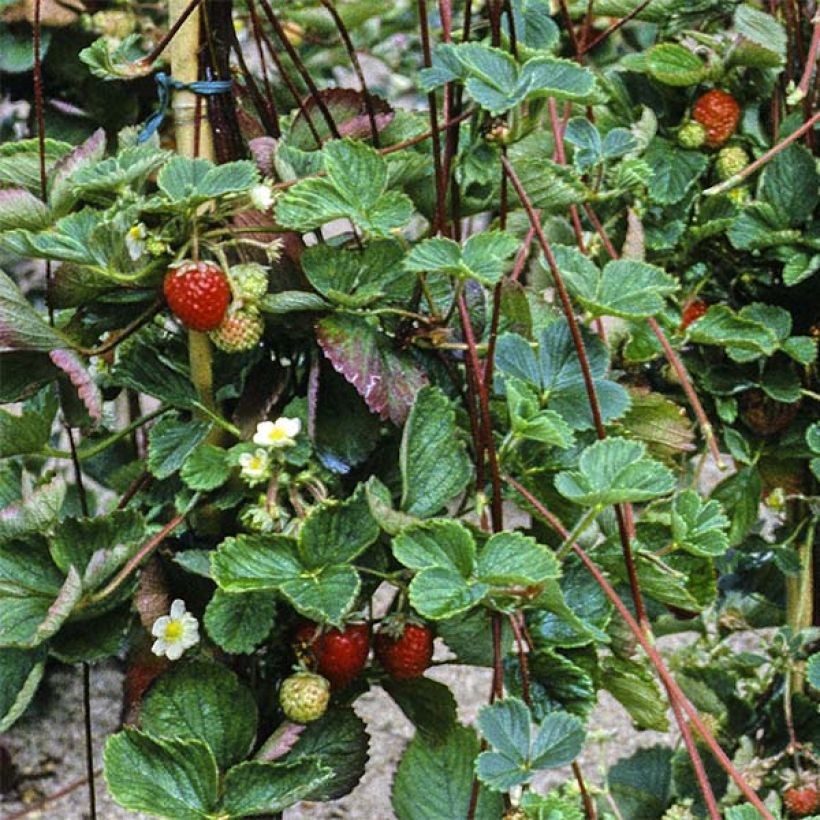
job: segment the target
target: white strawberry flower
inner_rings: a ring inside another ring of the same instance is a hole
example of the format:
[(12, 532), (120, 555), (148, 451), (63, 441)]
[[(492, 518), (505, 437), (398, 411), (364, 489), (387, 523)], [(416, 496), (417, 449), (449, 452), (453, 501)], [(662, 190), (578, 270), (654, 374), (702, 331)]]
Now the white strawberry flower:
[(242, 453), (239, 457), (239, 464), (241, 468), (241, 475), (245, 479), (252, 485), (265, 480), (268, 474), (270, 459), (266, 451), (260, 448), (253, 453)]
[(275, 422), (265, 421), (258, 424), (253, 440), (255, 444), (278, 449), (295, 445), (295, 440), (301, 430), (301, 420), (297, 418), (280, 417)]
[(154, 622), (151, 632), (156, 639), (152, 646), (152, 652), (158, 656), (164, 656), (173, 661), (178, 660), (185, 651), (199, 642), (199, 625), (197, 619), (186, 610), (185, 602), (179, 598), (172, 602), (169, 615), (160, 617)]
[(274, 198), (272, 189), (268, 185), (262, 184), (257, 184), (251, 188), (249, 195), (251, 202), (256, 209), (260, 211), (266, 212), (270, 210), (273, 204)]
[(144, 223), (140, 222), (132, 226), (127, 232), (125, 238), (125, 243), (130, 259), (135, 262), (139, 260), (144, 253), (146, 248), (147, 229)]

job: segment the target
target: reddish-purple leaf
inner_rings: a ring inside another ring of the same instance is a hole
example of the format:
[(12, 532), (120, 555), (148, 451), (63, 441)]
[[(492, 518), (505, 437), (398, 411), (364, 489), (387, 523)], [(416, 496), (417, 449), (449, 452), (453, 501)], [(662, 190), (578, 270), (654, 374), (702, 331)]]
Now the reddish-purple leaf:
[(90, 416), (96, 422), (100, 422), (102, 415), (102, 395), (97, 385), (92, 378), (81, 358), (72, 351), (64, 349), (52, 350), (49, 355), (52, 362), (59, 368), (68, 375), (71, 382), (77, 390), (79, 396)]
[(104, 157), (106, 146), (106, 138), (104, 129), (99, 128), (84, 142), (58, 161), (54, 166), (51, 176), (48, 197), (50, 206), (56, 211), (65, 210), (74, 200), (74, 195), (70, 181), (70, 177), (80, 168), (99, 161)]
[(384, 419), (388, 418), (398, 425), (403, 424), (418, 392), (428, 383), (427, 377), (408, 353), (396, 349), (393, 341), (365, 320), (351, 315), (335, 315), (326, 317), (317, 324), (317, 339), (326, 357), (337, 371), (354, 386), (370, 408)]

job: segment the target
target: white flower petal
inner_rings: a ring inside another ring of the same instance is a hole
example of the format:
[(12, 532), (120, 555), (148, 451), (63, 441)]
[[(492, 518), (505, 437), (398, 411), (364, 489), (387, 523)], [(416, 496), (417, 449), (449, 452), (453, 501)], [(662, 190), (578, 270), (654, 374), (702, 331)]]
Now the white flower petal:
[(159, 637), (152, 645), (151, 649), (152, 653), (158, 656), (164, 656), (168, 645), (166, 641)]
[(186, 648), (179, 641), (168, 646), (165, 652), (166, 657), (171, 660), (174, 661), (178, 660), (182, 655)]
[(281, 417), (276, 423), (279, 428), (286, 435), (291, 438), (295, 438), (301, 432), (301, 420), (298, 418)]
[(170, 613), (170, 617), (175, 620), (181, 619), (186, 613), (186, 609), (185, 602), (181, 599), (175, 599), (171, 606)]
[(169, 616), (162, 616), (155, 621), (150, 632), (154, 637), (161, 638), (164, 636), (167, 627), (170, 623), (171, 619)]

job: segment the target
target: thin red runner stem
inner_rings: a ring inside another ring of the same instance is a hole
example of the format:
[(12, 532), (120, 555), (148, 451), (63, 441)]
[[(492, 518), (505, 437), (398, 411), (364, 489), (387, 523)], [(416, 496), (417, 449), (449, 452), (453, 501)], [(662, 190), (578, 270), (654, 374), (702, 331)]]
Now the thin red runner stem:
[(466, 300), (462, 292), (458, 299), (458, 307), (460, 318), (467, 347), (467, 365), (472, 371), (475, 376), (478, 393), (479, 407), (483, 446), (486, 450), (490, 471), (490, 477), (492, 488), (491, 509), (493, 532), (499, 532), (503, 530), (503, 512), (500, 473), (494, 441), (492, 435), (492, 425), (489, 407), (489, 398), (486, 384), (481, 379), (481, 369), (477, 353), (477, 349)]
[(184, 514), (178, 514), (167, 523), (159, 532), (146, 542), (105, 587), (91, 597), (92, 602), (103, 600), (117, 590), (121, 585), (140, 564), (156, 550), (167, 536), (183, 522), (185, 518)]
[(155, 62), (167, 47), (190, 16), (195, 11), (203, 0), (192, 0), (189, 4), (183, 11), (160, 41), (149, 54), (137, 61), (140, 64), (148, 66)]
[(364, 99), (364, 103), (370, 124), (372, 140), (375, 147), (379, 148), (379, 135), (373, 103), (359, 59), (352, 41), (343, 20), (337, 11), (332, 0), (320, 0), (333, 19), (349, 57), (352, 66), (360, 84)]
[[(434, 229), (434, 233), (441, 233), (445, 231), (447, 219), (446, 214), (446, 184), (443, 172), (441, 142), (438, 123), (436, 92), (432, 91), (428, 95), (428, 104), (433, 153), (434, 172), (436, 191), (436, 213)], [(432, 63), (428, 13), (426, 0), (417, 0), (423, 57), (423, 63), (426, 68), (431, 67)]]
[(654, 0), (644, 0), (638, 5), (622, 18), (618, 20), (590, 42), (582, 45), (578, 52), (579, 57), (584, 55), (595, 48), (607, 39), (624, 25), (635, 17), (649, 5)]
[[(686, 714), (720, 765), (733, 780), (744, 795), (766, 820), (775, 820), (771, 814), (735, 767), (701, 719), (696, 709), (691, 705), (667, 668), (662, 658), (620, 597), (597, 566), (577, 543), (572, 543), (572, 549), (618, 611), (635, 637), (646, 653), (664, 685), (671, 701), (675, 699), (681, 708)], [(533, 507), (544, 520), (564, 538), (568, 536), (569, 532), (555, 514), (551, 512), (531, 493), (522, 485), (509, 475), (503, 475), (504, 480), (521, 494)]]
[(705, 195), (716, 195), (729, 190), (753, 174), (791, 144), (799, 139), (820, 121), (820, 112), (817, 112), (792, 133), (763, 154), (756, 160), (748, 165), (740, 172), (727, 180), (704, 191)]
[(334, 120), (315, 82), (288, 37), (268, 0), (259, 0), (263, 10), (271, 25), (277, 37), (297, 71), (302, 78), (317, 106), (320, 110), (333, 137), (338, 139), (340, 135)]
[[(511, 164), (507, 158), (502, 156), (502, 164), (526, 211), (548, 264), (569, 326), (581, 369), (597, 435), (600, 440), (607, 437), (585, 347), (578, 323), (566, 287), (552, 251), (530, 200)], [(633, 601), (639, 622), (648, 630), (649, 623), (643, 602), (625, 520), (621, 507), (616, 505), (615, 510), (617, 518), (624, 560), (627, 571)]]

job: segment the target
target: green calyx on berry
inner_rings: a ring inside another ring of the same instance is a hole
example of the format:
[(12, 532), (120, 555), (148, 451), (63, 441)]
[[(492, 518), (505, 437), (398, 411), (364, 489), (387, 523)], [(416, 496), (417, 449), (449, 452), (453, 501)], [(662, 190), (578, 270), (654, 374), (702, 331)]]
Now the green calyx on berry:
[(374, 640), (375, 655), (390, 677), (396, 680), (405, 680), (420, 677), (432, 662), (434, 637), (430, 628), (424, 624), (410, 620), (403, 616), (397, 615), (384, 620)]
[(726, 180), (742, 171), (749, 164), (749, 157), (746, 151), (740, 146), (728, 146), (721, 149), (717, 156), (715, 166), (716, 174), (721, 181)]
[(169, 268), (164, 279), (163, 287), (165, 298), (172, 312), (189, 329), (202, 332), (218, 329), (224, 318), (231, 300), (231, 291), (228, 279), (223, 270), (215, 262), (185, 260)]
[(229, 310), (220, 325), (209, 334), (215, 346), (224, 352), (231, 353), (243, 352), (253, 349), (260, 341), (264, 332), (264, 322), (256, 310), (246, 307), (240, 307), (234, 310)]
[(689, 149), (697, 149), (701, 147), (706, 143), (707, 133), (705, 127), (699, 123), (694, 121), (689, 121), (682, 126), (678, 132), (677, 137), (679, 144), (683, 147)]
[(326, 678), (310, 672), (297, 672), (284, 680), (281, 685), (279, 695), (280, 704), (287, 718), (293, 722), (305, 724), (319, 719), (325, 714), (330, 698), (330, 685)]

